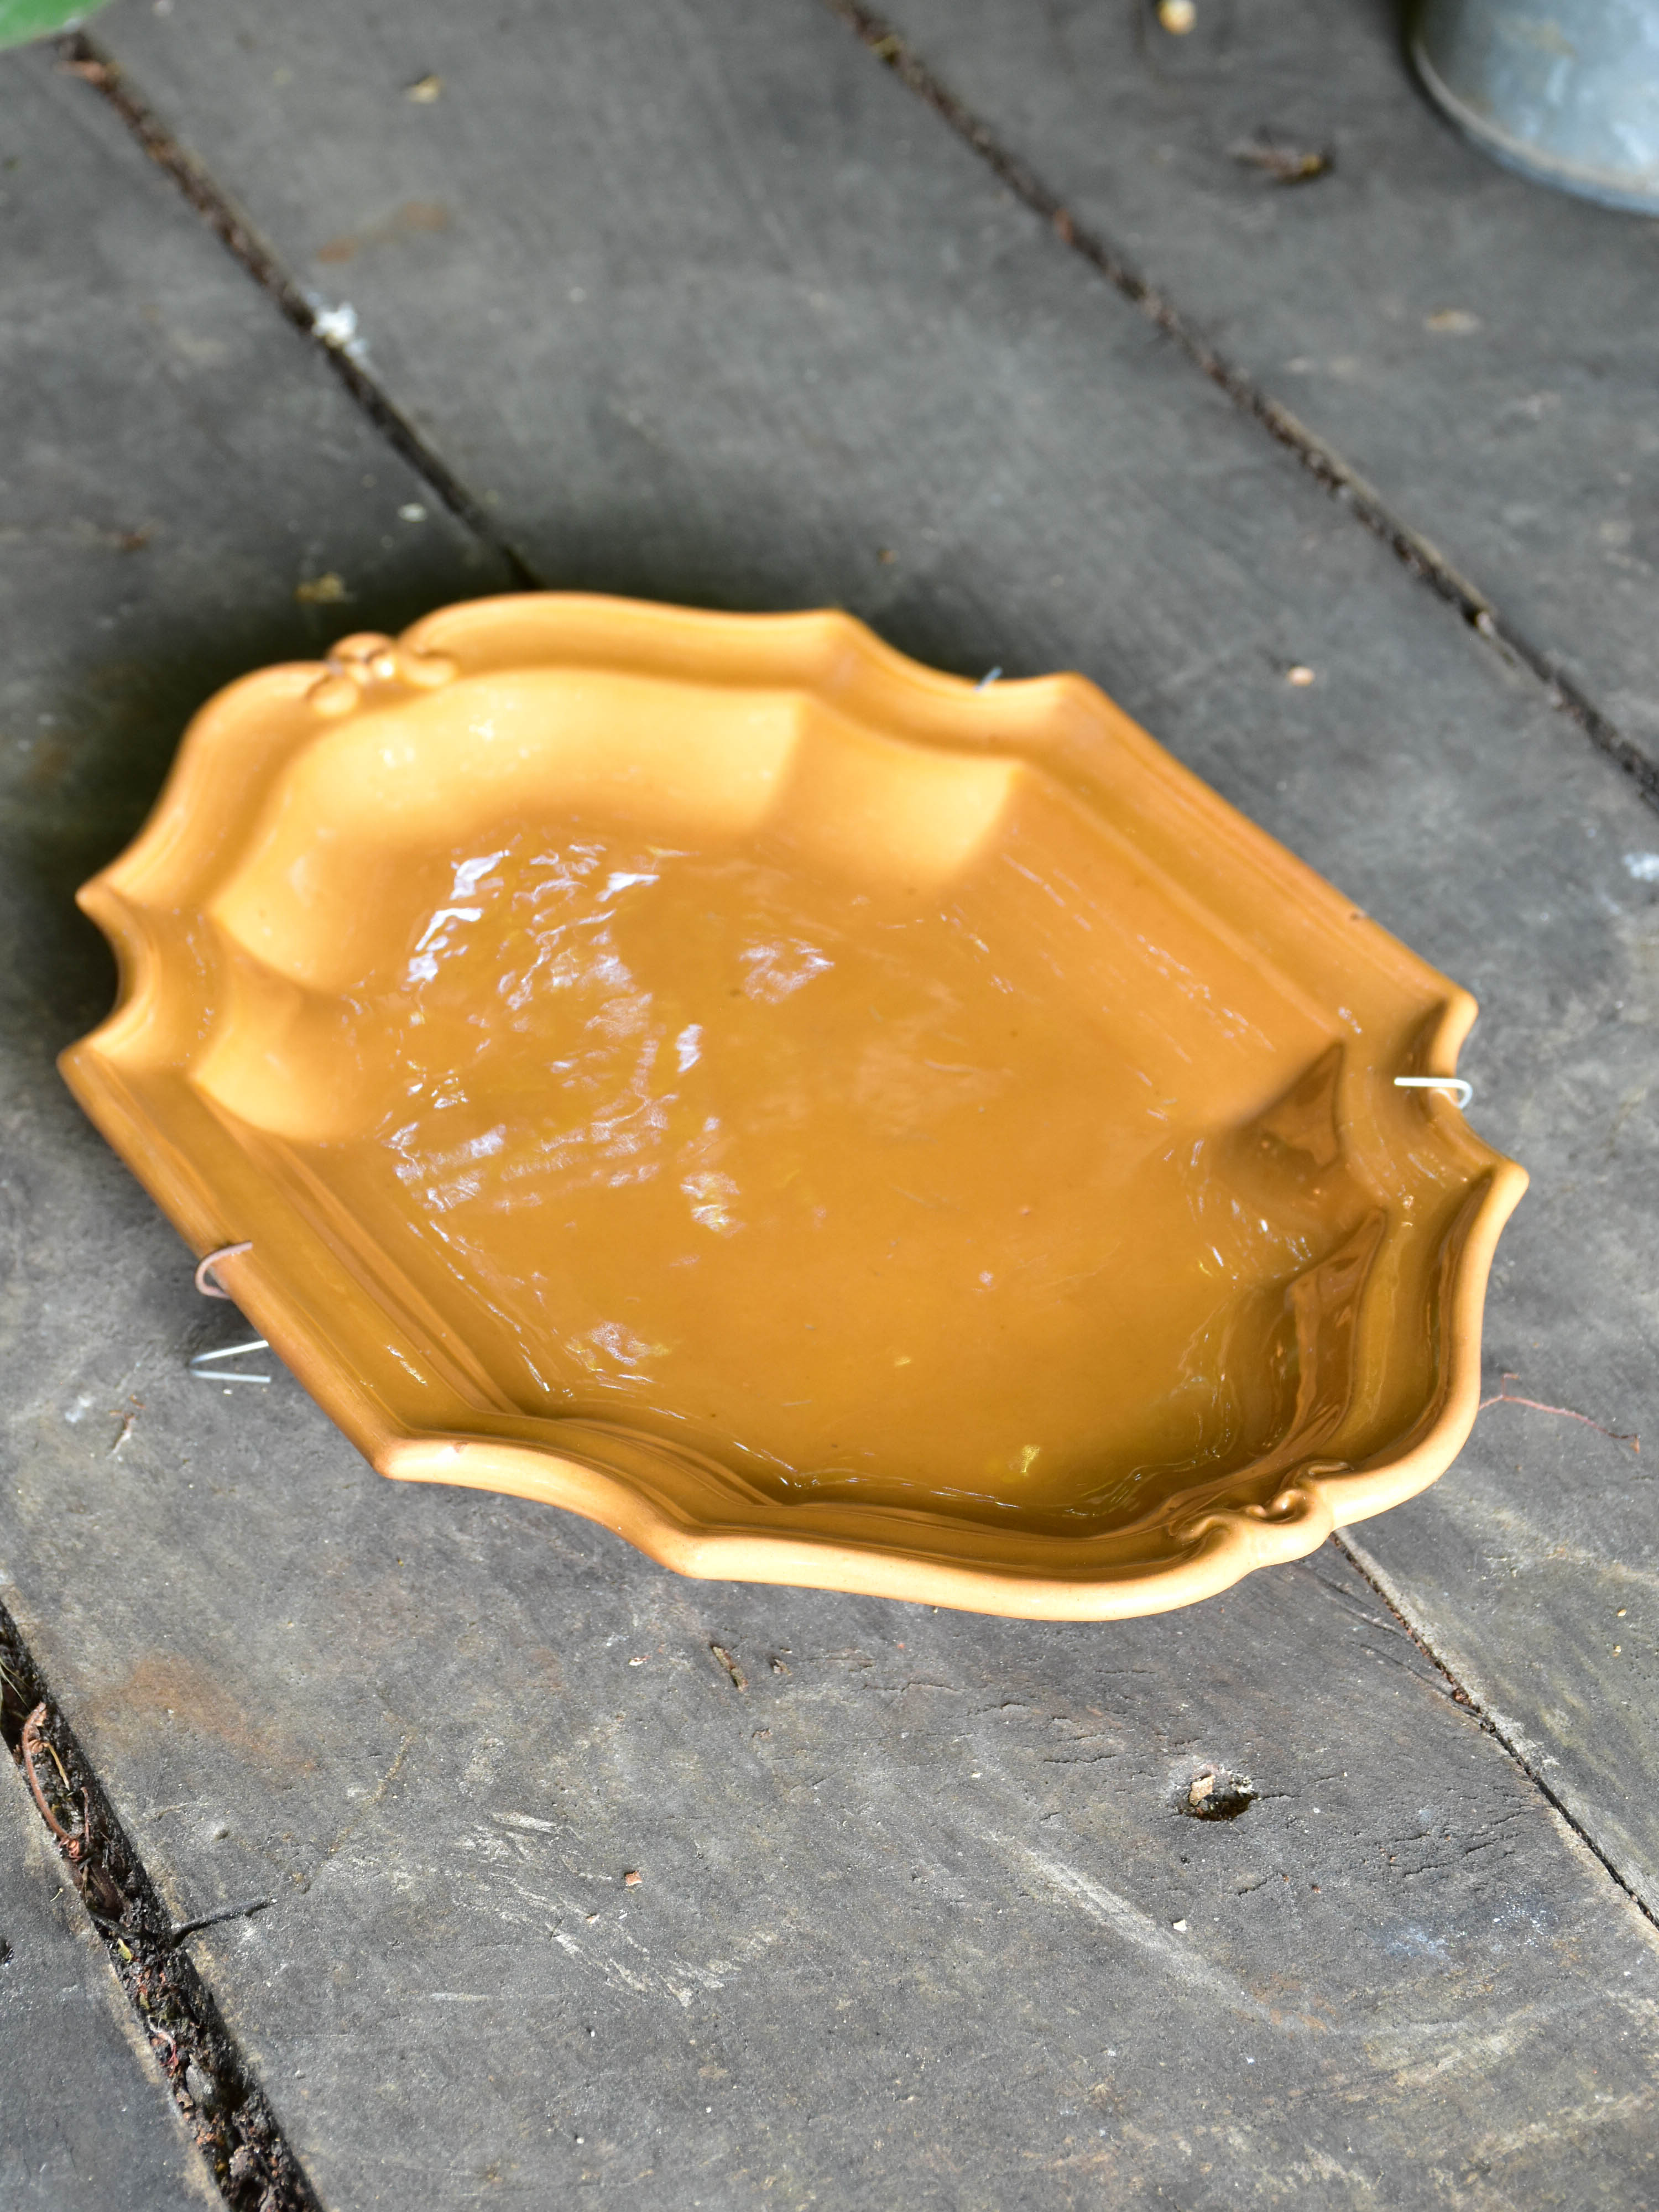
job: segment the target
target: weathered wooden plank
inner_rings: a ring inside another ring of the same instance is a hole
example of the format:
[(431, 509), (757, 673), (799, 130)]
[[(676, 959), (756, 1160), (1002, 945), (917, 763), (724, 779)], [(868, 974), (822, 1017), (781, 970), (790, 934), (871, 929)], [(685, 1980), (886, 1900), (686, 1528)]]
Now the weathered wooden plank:
[[(0, 63), (0, 370), (6, 428), (0, 447), (0, 561), (8, 616), (0, 690), (0, 871), (6, 903), (0, 986), (9, 1072), (0, 1086), (0, 1334), (10, 1336), (20, 1310), (42, 1299), (47, 1324), (64, 1246), (82, 1234), (93, 1279), (119, 1267), (121, 1233), (94, 1180), (70, 1200), (82, 1224), (32, 1213), (24, 1196), (40, 1109), (57, 1112), (50, 1060), (56, 1040), (109, 1002), (108, 957), (70, 905), (73, 884), (141, 818), (189, 708), (255, 657), (309, 655), (345, 621), (399, 622), (440, 595), (499, 587), (505, 574), (387, 450), (310, 345), (283, 324), (100, 106), (33, 57)], [(60, 1887), (41, 1826), (6, 1761), (0, 1764), (0, 2203), (47, 2212), (220, 2203), (210, 2173), (188, 2138), (77, 1899)], [(127, 1553), (125, 1572), (164, 1613), (166, 1569), (153, 1549)], [(97, 1573), (60, 1607), (69, 1644), (100, 1601)], [(34, 1386), (26, 1366), (8, 1362), (1, 1388), (13, 1410)], [(21, 1239), (47, 1261), (41, 1281), (21, 1279), (13, 1264)], [(295, 595), (332, 573), (349, 596), (318, 605)], [(83, 1556), (73, 1511), (57, 1523), (68, 1559)], [(0, 1583), (19, 1563), (9, 1529), (0, 1541)]]
[(0, 2199), (10, 2212), (49, 2212), (116, 2205), (142, 2212), (220, 2203), (211, 2175), (185, 2134), (177, 2111), (83, 1911), (9, 1759), (0, 1759)]
[[(126, 1552), (176, 1547), (172, 1592), (111, 1586), (97, 1620), (51, 1587), (76, 1615), (79, 1725), (129, 1790), (132, 1826), (179, 1908), (274, 1888), (276, 1909), (196, 1939), (197, 1951), (325, 2202), (358, 2205), (540, 2204), (586, 2180), (626, 2189), (632, 2203), (1079, 2203), (1156, 2187), (1200, 2207), (1297, 2188), (1407, 2204), (1626, 2202), (1651, 2185), (1659, 1963), (1649, 1929), (1334, 1553), (1241, 1589), (1181, 1620), (1060, 1631), (815, 1595), (677, 1582), (594, 1529), (507, 1500), (394, 1489), (367, 1474), (292, 1384), (234, 1397), (193, 1383), (174, 1348), (192, 1319), (177, 1267), (117, 1320), (145, 1406), (112, 1476), (106, 1421), (78, 1455), (54, 1407), (18, 1468), (31, 1521), (51, 1504), (84, 1529), (81, 1569), (118, 1513)], [(1258, 1801), (1225, 1824), (1182, 1816), (1191, 1778), (1206, 1761), (1250, 1777)], [(29, 1587), (52, 1571), (37, 1540)]]
[[(58, 919), (67, 810), (21, 789), (8, 807), (17, 988), (1, 1008), (14, 1222), (1, 1528), (18, 1613), (177, 1911), (278, 1887), (279, 1908), (196, 1940), (216, 1991), (325, 2199), (357, 2203), (548, 2203), (592, 2173), (641, 2203), (1062, 2204), (1158, 2190), (1198, 2207), (1288, 2193), (1472, 2206), (1629, 2200), (1650, 2185), (1656, 1960), (1649, 1928), (1333, 1554), (1180, 1617), (1110, 1630), (1033, 1627), (837, 1598), (676, 1582), (592, 1529), (514, 1502), (380, 1484), (289, 1384), (223, 1396), (182, 1371), (204, 1327), (179, 1247), (56, 1088), (46, 1053), (94, 1010), (104, 970)], [(1551, 1201), (1561, 1091), (1539, 1047), (1571, 1017), (1579, 1128), (1611, 1123), (1645, 1042), (1614, 1011), (1643, 943), (1646, 896), (1619, 860), (1646, 823), (1619, 781), (1152, 337), (938, 137), (824, 16), (806, 9), (668, 16), (614, 9), (481, 39), (432, 14), (185, 16), (229, 182), (308, 276), (347, 270), (376, 370), (550, 576), (744, 604), (843, 599), (907, 646), (960, 666), (1085, 665), (1224, 787), (1489, 998), (1492, 1132), (1545, 1168), (1546, 1199), (1499, 1304), (1511, 1327), (1638, 1254), (1644, 1219), (1584, 1188)], [(275, 430), (234, 508), (162, 388), (110, 388), (68, 428), (40, 393), (36, 493), (59, 492), (94, 433), (100, 465), (201, 512), (199, 544), (268, 545), (304, 443)], [(141, 629), (110, 709), (85, 711), (92, 548), (33, 547), (44, 647), (13, 708), (64, 716), (82, 787), (138, 793), (167, 747), (150, 685), (192, 675)], [(198, 278), (198, 264), (106, 136), (91, 93), (29, 70), (42, 140), (79, 100), (82, 214), (52, 234), (64, 269), (120, 188), (143, 207), (105, 287), (116, 314), (156, 237)], [(1250, 1775), (1260, 1796), (1235, 1822), (1200, 1823), (1178, 1808), (1208, 1759)], [(155, 568), (146, 610), (178, 597), (210, 637), (217, 565)], [(313, 270), (283, 228), (313, 190), (310, 237), (366, 241)], [(365, 236), (411, 196), (447, 209), (448, 225)], [(74, 834), (107, 850), (125, 824), (116, 805)], [(1560, 1357), (1605, 1357), (1607, 1332), (1587, 1326)], [(380, 519), (329, 556), (350, 576)], [(1652, 1747), (1631, 1716), (1620, 1739), (1638, 1772)], [(441, 99), (410, 106), (398, 88), (436, 70)], [(1584, 1249), (1551, 1250), (1570, 1204)], [(1639, 1103), (1620, 1142), (1651, 1142)]]
[[(395, 625), (441, 595), (501, 588), (507, 572), (441, 508), (346, 398), (315, 348), (283, 324), (94, 95), (38, 54), (9, 54), (0, 65), (6, 289), (0, 322), (7, 431), (0, 449), (0, 565), (8, 593), (7, 653), (0, 684), (5, 786), (32, 813), (31, 886), (81, 1006), (94, 1012), (107, 1000), (107, 967), (93, 934), (66, 907), (75, 884), (142, 818), (187, 715), (210, 689), (264, 659), (314, 656), (344, 628)], [(8, 963), (2, 988), (13, 994), (46, 988)]]
[[(1653, 225), (1523, 183), (1465, 146), (1417, 88), (1401, 49), (1400, 9), (1389, 0), (1332, 9), (1308, 0), (1199, 0), (1194, 31), (1181, 39), (1160, 32), (1148, 7), (1069, 0), (897, 0), (874, 11), (899, 28), (921, 61), (1227, 359), (1374, 485), (1391, 512), (1435, 549), (1653, 759), (1659, 759), (1659, 659), (1651, 614), (1659, 582), (1659, 532), (1650, 486), (1659, 317), (1652, 281)], [(1326, 174), (1286, 187), (1248, 156), (1261, 142), (1334, 157)]]
[[(746, 605), (842, 600), (909, 649), (957, 667), (1083, 665), (1194, 764), (1482, 997), (1487, 1014), (1473, 1050), (1484, 1127), (1534, 1168), (1535, 1189), (1505, 1243), (1492, 1306), (1494, 1382), (1657, 1434), (1649, 1269), (1659, 1195), (1650, 1070), (1657, 896), (1642, 862), (1659, 830), (1561, 718), (1394, 566), (1026, 212), (831, 20), (797, 12), (507, 14), (489, 38), (428, 3), (352, 17), (185, 0), (167, 18), (115, 9), (110, 36), (307, 282), (357, 306), (377, 371), (550, 580)], [(1468, 1480), (1365, 1531), (1366, 1542), (1645, 1896), (1659, 1899), (1659, 1801), (1626, 1781), (1653, 1768), (1654, 1637), (1603, 1632), (1654, 1556), (1644, 1466), (1574, 1424), (1502, 1408), (1484, 1417)], [(1547, 290), (1563, 252), (1551, 225), (1613, 222), (1508, 181), (1434, 137), (1442, 188), (1474, 223), (1516, 191), (1542, 242), (1511, 240), (1510, 291)], [(1539, 1462), (1499, 1450), (1491, 1512), (1474, 1473), (1514, 1422), (1538, 1431)], [(1298, 659), (1319, 671), (1311, 690), (1287, 691), (1282, 671)], [(1303, 203), (1255, 198), (1268, 234)], [(1571, 1542), (1572, 1571), (1521, 1570)], [(441, 97), (413, 104), (402, 88), (435, 72)]]

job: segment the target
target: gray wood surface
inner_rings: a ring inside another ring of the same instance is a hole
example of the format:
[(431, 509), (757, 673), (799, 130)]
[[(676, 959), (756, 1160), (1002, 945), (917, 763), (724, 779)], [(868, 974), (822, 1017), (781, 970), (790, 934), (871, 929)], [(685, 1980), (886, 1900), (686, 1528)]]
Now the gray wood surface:
[[(9, 1230), (0, 1537), (11, 1603), (176, 1914), (274, 1889), (277, 1907), (192, 1939), (222, 2008), (329, 2204), (547, 2203), (589, 2179), (638, 2204), (1061, 2205), (1114, 2202), (1628, 2205), (1652, 2192), (1659, 1964), (1651, 1927), (1334, 1552), (1182, 1615), (1108, 1629), (1015, 1625), (863, 1601), (678, 1581), (588, 1526), (516, 1502), (380, 1482), (289, 1382), (225, 1396), (184, 1373), (185, 1353), (235, 1322), (195, 1302), (182, 1249), (57, 1086), (49, 1054), (102, 1008), (108, 963), (64, 909), (66, 886), (118, 844), (166, 761), (186, 697), (332, 617), (292, 601), (305, 577), (349, 579), (351, 627), (480, 586), (490, 570), (448, 525), (398, 523), (421, 496), (330, 378), (124, 140), (95, 93), (29, 58), (1, 69), (19, 277), (5, 336), (29, 410), (7, 495), (33, 531), (0, 543), (26, 613), (3, 704), (15, 744), (1, 887), (18, 957), (0, 1001)], [(486, 34), (433, 6), (364, 13), (178, 3), (100, 18), (151, 95), (304, 281), (357, 307), (373, 372), (546, 579), (739, 605), (845, 602), (904, 647), (955, 667), (1083, 665), (1229, 794), (1483, 997), (1480, 1125), (1535, 1170), (1493, 1291), (1494, 1370), (1638, 1430), (1650, 1403), (1654, 894), (1622, 857), (1659, 846), (1653, 817), (1544, 703), (1037, 225), (818, 9), (516, 10)], [(1577, 1425), (1498, 1407), (1437, 1491), (1361, 1532), (1414, 1607), (1430, 1598), (1574, 1813), (1638, 1887), (1656, 1862), (1650, 1626), (1606, 1638), (1601, 1600), (1655, 1575), (1643, 1462)], [(1185, 1785), (1209, 1759), (1251, 1777), (1258, 1799), (1234, 1822), (1184, 1818)], [(104, 510), (154, 536), (117, 559)]]
[[(0, 1395), (13, 1419), (38, 1387), (24, 1340), (39, 1329), (98, 1358), (105, 1328), (82, 1297), (59, 1304), (60, 1269), (79, 1270), (83, 1289), (120, 1277), (133, 1222), (109, 1202), (119, 1182), (91, 1152), (48, 1193), (41, 1178), (65, 1127), (52, 1054), (72, 1030), (107, 1006), (113, 977), (106, 951), (72, 908), (72, 890), (143, 818), (187, 714), (205, 691), (256, 660), (312, 653), (345, 622), (398, 623), (439, 598), (500, 586), (504, 576), (391, 454), (307, 342), (284, 326), (97, 99), (35, 55), (0, 60), (0, 575), (7, 615), (0, 689)], [(141, 2045), (129, 2048), (128, 2009), (100, 1950), (71, 1935), (82, 1908), (57, 1888), (10, 1773), (0, 1774), (0, 1932), (12, 1955), (0, 1968), (0, 2204), (64, 2212), (148, 2212), (151, 2206), (221, 2201)], [(86, 1693), (80, 1631), (123, 1583), (159, 1632), (190, 1598), (188, 1565), (176, 1576), (128, 1482), (114, 1480), (94, 1534), (76, 1501), (43, 1492), (46, 1531), (69, 1575), (57, 1601), (69, 1694)], [(142, 1384), (125, 1378), (106, 1407), (100, 1377), (87, 1407), (74, 1395), (63, 1409), (112, 1442)], [(351, 598), (322, 609), (295, 599), (296, 588), (334, 572)], [(0, 1534), (0, 1595), (22, 1564), (9, 1515)]]
[[(318, 654), (344, 627), (392, 627), (441, 598), (501, 588), (505, 572), (444, 514), (343, 395), (317, 350), (281, 322), (89, 88), (30, 52), (0, 59), (0, 222), (7, 283), (0, 313), (0, 364), (9, 410), (0, 459), (0, 568), (8, 596), (7, 648), (0, 688), (14, 896), (26, 898), (46, 937), (27, 969), (4, 963), (0, 990), (35, 1018), (26, 1035), (31, 1059), (44, 1066), (71, 1026), (107, 1005), (110, 968), (95, 934), (72, 910), (74, 887), (143, 820), (187, 716), (211, 689), (264, 660)], [(319, 604), (297, 595), (333, 577), (345, 597)]]
[(10, 2212), (88, 2212), (89, 2208), (121, 2206), (135, 2212), (178, 2212), (221, 2202), (210, 2174), (192, 2146), (99, 1942), (9, 1759), (0, 1756), (0, 2203)]
[[(1659, 1438), (1650, 1269), (1659, 1199), (1651, 1073), (1657, 891), (1626, 863), (1659, 844), (1659, 823), (1528, 680), (1463, 626), (1053, 235), (813, 0), (774, 8), (507, 9), (483, 34), (429, 0), (338, 16), (318, 0), (271, 20), (246, 0), (183, 0), (165, 19), (122, 3), (100, 21), (148, 95), (307, 286), (356, 308), (374, 371), (544, 580), (729, 605), (848, 604), (907, 650), (957, 668), (1083, 666), (1193, 765), (1481, 998), (1487, 1012), (1471, 1052), (1482, 1127), (1533, 1169), (1535, 1189), (1505, 1239), (1489, 1319), (1492, 1384)], [(1656, 1571), (1647, 1460), (1563, 1418), (1498, 1407), (1485, 1416), (1462, 1480), (1364, 1532), (1370, 1554), (1458, 1656), (1482, 1698), (1640, 1893), (1659, 1905), (1659, 1796), (1647, 1787), (1659, 1652), (1649, 1605), (1617, 1609)], [(1454, 163), (1437, 204), (1486, 205), (1486, 164), (1463, 187)], [(416, 105), (403, 88), (432, 72), (442, 95)], [(1286, 689), (1292, 661), (1318, 672), (1310, 691)], [(1310, 284), (1334, 249), (1309, 245)]]
[[(274, 1910), (195, 1938), (196, 1951), (327, 2204), (354, 2207), (544, 2206), (588, 2181), (635, 2205), (1079, 2206), (1164, 2196), (1191, 2208), (1294, 2197), (1336, 2204), (1622, 2205), (1653, 2187), (1659, 1966), (1649, 1929), (1334, 1553), (1244, 1586), (1188, 1616), (1113, 1630), (1044, 1628), (831, 1596), (678, 1582), (588, 1526), (511, 1501), (392, 1487), (365, 1472), (294, 1386), (225, 1399), (178, 1372), (188, 1294), (161, 1278), (118, 1326), (125, 1355), (153, 1346), (123, 1480), (147, 1501), (134, 1540), (173, 1553), (174, 1608), (114, 1589), (96, 1622), (77, 1614), (82, 1727), (125, 1784), (135, 1832), (179, 1904), (274, 1892)], [(1249, 1776), (1261, 1796), (1233, 1822), (1199, 1823), (1178, 1807), (1207, 1760)], [(79, 1461), (53, 1454), (50, 1480), (64, 1510), (112, 1514), (102, 1439)], [(60, 1591), (31, 1556), (29, 1585), (55, 1606)]]
[[(1418, 89), (1404, 57), (1397, 0), (1198, 0), (1196, 27), (1184, 39), (1160, 33), (1142, 0), (896, 0), (875, 10), (904, 34), (921, 61), (1229, 361), (1335, 451), (1522, 636), (1571, 676), (1621, 731), (1659, 760), (1659, 502), (1655, 493), (1655, 363), (1659, 356), (1655, 225), (1522, 182), (1467, 147)], [(1324, 176), (1286, 188), (1237, 155), (1262, 139), (1335, 157)]]

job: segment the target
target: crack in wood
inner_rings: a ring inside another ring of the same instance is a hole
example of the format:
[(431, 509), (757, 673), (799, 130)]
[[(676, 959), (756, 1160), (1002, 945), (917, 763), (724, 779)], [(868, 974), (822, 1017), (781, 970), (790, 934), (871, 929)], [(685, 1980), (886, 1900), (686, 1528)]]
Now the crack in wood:
[[(1243, 374), (1203, 339), (1168, 299), (1096, 232), (1081, 225), (1058, 196), (930, 71), (904, 40), (859, 0), (822, 0), (825, 6), (986, 162), (994, 174), (1162, 331), (1242, 411), (1261, 425), (1486, 641), (1541, 684), (1550, 702), (1632, 779), (1645, 800), (1659, 810), (1659, 764), (1620, 729), (1550, 655), (1511, 626), (1474, 583), (1462, 576), (1433, 543), (1393, 513), (1380, 493), (1308, 426)], [(321, 336), (316, 307), (216, 187), (130, 88), (115, 63), (78, 32), (58, 43), (62, 64), (106, 100), (129, 131), (284, 316), (319, 349), (356, 404), (447, 508), (495, 553), (524, 589), (545, 588), (543, 580), (350, 352)]]
[[(823, 0), (823, 4), (983, 161), (1001, 182), (1155, 325), (1246, 415), (1258, 423), (1482, 638), (1541, 685), (1550, 703), (1629, 776), (1646, 801), (1659, 810), (1659, 763), (1616, 725), (1547, 652), (1518, 632), (1428, 538), (1392, 512), (1381, 494), (1314, 431), (1217, 352), (1166, 297), (1099, 234), (1079, 223), (1059, 196), (932, 73), (900, 35), (858, 0)], [(58, 42), (62, 64), (105, 99), (133, 137), (284, 316), (322, 351), (350, 396), (390, 444), (457, 519), (495, 551), (522, 588), (546, 588), (542, 579), (349, 350), (322, 336), (318, 311), (273, 254), (125, 82), (118, 65), (79, 32)]]
[(1081, 223), (1060, 197), (936, 76), (902, 35), (860, 0), (823, 0), (823, 5), (984, 161), (995, 177), (1149, 319), (1247, 416), (1268, 433), (1474, 631), (1542, 685), (1549, 702), (1630, 777), (1647, 803), (1659, 809), (1659, 763), (1614, 723), (1550, 655), (1510, 625), (1478, 586), (1462, 575), (1431, 541), (1392, 512), (1382, 495), (1315, 432), (1217, 351), (1158, 287), (1099, 234)]
[(179, 1941), (198, 1929), (262, 1909), (270, 1900), (249, 1900), (208, 1912), (175, 1928), (136, 1849), (8, 1610), (0, 1605), (0, 1734), (13, 1758), (23, 1764), (38, 1810), (70, 1872), (190, 2134), (233, 2212), (321, 2212), (319, 2203), (246, 2057), (226, 2028), (214, 1996)]
[(317, 347), (353, 399), (382, 436), (450, 512), (499, 556), (520, 587), (539, 590), (544, 586), (515, 548), (494, 528), (484, 509), (350, 352), (325, 336), (319, 309), (203, 171), (128, 86), (118, 65), (78, 32), (58, 42), (61, 68), (84, 82), (107, 103), (146, 155), (161, 168), (220, 241), (288, 320)]
[(1338, 1533), (1328, 1540), (1395, 1617), (1414, 1645), (1450, 1686), (1451, 1695), (1499, 1745), (1641, 1914), (1658, 1929), (1659, 1917), (1582, 1820), (1575, 1815), (1486, 1705), (1463, 1684), (1380, 1576), (1380, 1572)]

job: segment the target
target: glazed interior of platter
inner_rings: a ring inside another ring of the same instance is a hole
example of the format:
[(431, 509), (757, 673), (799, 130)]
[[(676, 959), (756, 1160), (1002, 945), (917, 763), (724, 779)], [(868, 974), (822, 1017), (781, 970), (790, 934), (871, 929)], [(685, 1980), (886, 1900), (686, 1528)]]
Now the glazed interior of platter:
[(1449, 1073), (1474, 1004), (1185, 772), (1080, 678), (974, 687), (905, 661), (842, 614), (739, 618), (552, 594), (477, 603), (232, 686), (197, 718), (157, 812), (136, 845), (82, 895), (122, 957), (121, 1005), (64, 1063), (86, 1108), (198, 1249), (247, 1242), (222, 1276), (244, 1311), (382, 1472), (514, 1491), (588, 1514), (684, 1571), (841, 1588), (1036, 1616), (1107, 1617), (1184, 1603), (1422, 1487), (1450, 1463), (1474, 1417), (1481, 1303), (1493, 1243), (1526, 1178), (1473, 1135), (1449, 1097), (1395, 1079)]

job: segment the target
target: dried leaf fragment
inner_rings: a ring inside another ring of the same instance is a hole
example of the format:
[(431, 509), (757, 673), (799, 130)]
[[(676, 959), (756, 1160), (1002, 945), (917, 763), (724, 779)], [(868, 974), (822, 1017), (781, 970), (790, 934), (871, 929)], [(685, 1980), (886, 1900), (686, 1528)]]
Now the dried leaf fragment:
[(1230, 150), (1235, 161), (1258, 169), (1272, 182), (1281, 185), (1308, 182), (1329, 173), (1334, 167), (1334, 150), (1328, 147), (1303, 147), (1277, 139), (1266, 132), (1259, 132), (1255, 138), (1236, 143)]
[(329, 571), (313, 578), (302, 580), (295, 587), (294, 597), (300, 605), (328, 605), (343, 603), (349, 596), (343, 580), (337, 572)]

